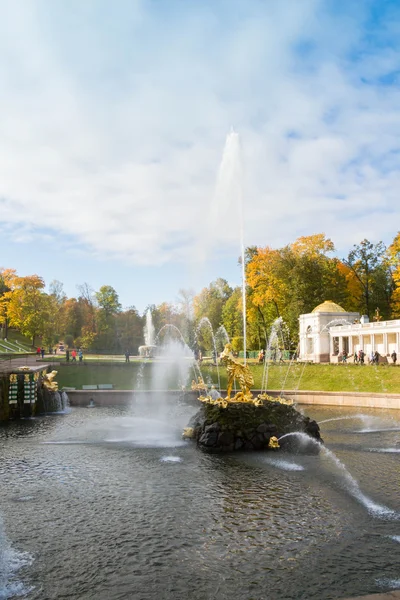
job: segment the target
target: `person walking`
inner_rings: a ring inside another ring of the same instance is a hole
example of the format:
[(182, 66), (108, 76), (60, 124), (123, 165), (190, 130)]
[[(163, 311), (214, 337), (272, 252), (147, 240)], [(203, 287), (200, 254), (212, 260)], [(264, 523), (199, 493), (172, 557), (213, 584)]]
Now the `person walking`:
[(379, 365), (379, 361), (380, 355), (378, 351), (375, 351), (374, 356), (374, 364), (375, 364)]
[(395, 351), (393, 351), (391, 355), (392, 360), (394, 365), (396, 364), (397, 359), (397, 355)]
[(71, 353), (72, 361), (72, 362), (76, 362), (76, 359), (77, 353), (75, 349), (73, 349)]
[(126, 350), (125, 353), (125, 362), (128, 363), (130, 362), (130, 354), (128, 350)]
[(41, 355), (42, 359), (44, 358), (45, 352), (44, 348), (42, 346), (41, 351)]
[(358, 356), (357, 351), (355, 351), (354, 356), (354, 364), (357, 364), (358, 362)]
[(81, 348), (80, 348), (78, 352), (79, 362), (81, 363), (83, 359), (83, 352)]

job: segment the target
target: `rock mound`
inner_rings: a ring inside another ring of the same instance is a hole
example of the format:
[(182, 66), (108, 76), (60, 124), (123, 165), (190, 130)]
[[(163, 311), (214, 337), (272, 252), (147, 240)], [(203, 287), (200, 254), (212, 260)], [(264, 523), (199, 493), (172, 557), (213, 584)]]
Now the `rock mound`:
[[(256, 406), (250, 403), (230, 403), (226, 409), (213, 405), (203, 404), (200, 410), (191, 420), (189, 425), (193, 430), (193, 436), (200, 448), (209, 452), (230, 452), (239, 450), (252, 451), (266, 450), (272, 436), (279, 438), (287, 433), (296, 432), (304, 432), (316, 440), (321, 441), (318, 424), (301, 414), (292, 406), (285, 405), (278, 402), (264, 401), (261, 406)], [(299, 449), (299, 442), (293, 435), (288, 438), (284, 438), (280, 444), (281, 448), (295, 451)], [(318, 451), (318, 446), (311, 442), (304, 451)]]

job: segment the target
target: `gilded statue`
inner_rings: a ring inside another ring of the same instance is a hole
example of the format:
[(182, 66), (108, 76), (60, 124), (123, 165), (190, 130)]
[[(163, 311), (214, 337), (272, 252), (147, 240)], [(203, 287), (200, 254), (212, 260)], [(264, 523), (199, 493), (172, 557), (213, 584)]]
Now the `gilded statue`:
[[(249, 367), (239, 362), (234, 356), (232, 352), (232, 347), (230, 343), (225, 345), (224, 351), (220, 354), (220, 362), (225, 365), (228, 373), (227, 394), (226, 400), (233, 402), (241, 402), (252, 401), (252, 397), (251, 388), (254, 384), (254, 379)], [(233, 399), (231, 401), (231, 392), (236, 379), (242, 391), (236, 393)]]
[(191, 387), (192, 391), (203, 391), (207, 390), (207, 385), (206, 385), (201, 377), (198, 377), (198, 381), (192, 380)]
[[(227, 394), (225, 398), (220, 396), (216, 398), (214, 394), (209, 394), (205, 396), (200, 396), (199, 399), (203, 403), (215, 405), (221, 408), (226, 408), (229, 403), (251, 403), (257, 406), (262, 406), (265, 401), (271, 401), (289, 405), (293, 404), (293, 400), (287, 400), (282, 397), (276, 398), (263, 393), (254, 398), (250, 389), (254, 384), (254, 379), (250, 368), (237, 360), (232, 353), (232, 346), (228, 342), (220, 356), (220, 362), (225, 365), (228, 373)], [(192, 390), (202, 390), (206, 387), (199, 387), (203, 384), (203, 380), (199, 378), (199, 383), (192, 381)], [(231, 398), (232, 389), (236, 380), (240, 386), (240, 390)]]
[(44, 386), (49, 390), (52, 391), (58, 391), (58, 384), (54, 379), (57, 374), (57, 371), (53, 370), (52, 372), (44, 374), (42, 381)]

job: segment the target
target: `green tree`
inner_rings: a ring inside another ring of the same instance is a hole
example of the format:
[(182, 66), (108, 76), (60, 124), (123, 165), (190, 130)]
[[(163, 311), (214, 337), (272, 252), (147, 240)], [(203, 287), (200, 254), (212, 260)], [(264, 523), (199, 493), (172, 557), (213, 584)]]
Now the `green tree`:
[(376, 308), (379, 308), (381, 315), (386, 318), (390, 316), (390, 300), (394, 287), (393, 280), (385, 246), (382, 241), (375, 244), (364, 238), (359, 245), (354, 245), (347, 258), (343, 261), (349, 268), (359, 284), (359, 295), (356, 299), (359, 311), (367, 315), (371, 318)]

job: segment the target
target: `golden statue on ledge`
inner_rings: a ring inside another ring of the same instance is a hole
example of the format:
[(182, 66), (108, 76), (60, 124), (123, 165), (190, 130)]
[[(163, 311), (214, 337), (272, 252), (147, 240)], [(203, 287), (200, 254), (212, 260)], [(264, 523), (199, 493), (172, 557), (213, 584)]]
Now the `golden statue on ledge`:
[(54, 379), (57, 374), (57, 371), (53, 370), (53, 371), (44, 375), (42, 380), (43, 384), (48, 390), (53, 391), (58, 391), (58, 384)]
[[(230, 403), (251, 403), (257, 406), (262, 406), (265, 400), (291, 405), (294, 402), (281, 397), (277, 398), (271, 397), (265, 393), (259, 394), (255, 399), (252, 394), (251, 388), (254, 384), (254, 378), (250, 368), (237, 360), (232, 353), (232, 346), (228, 342), (220, 356), (220, 360), (222, 364), (226, 365), (228, 375), (227, 394), (226, 398), (218, 397), (216, 398), (210, 395), (200, 396), (199, 400), (204, 403), (211, 404), (224, 408)], [(236, 379), (241, 389), (231, 399), (231, 393)], [(194, 388), (192, 383), (192, 389), (196, 389), (205, 390), (206, 386), (202, 388)]]

